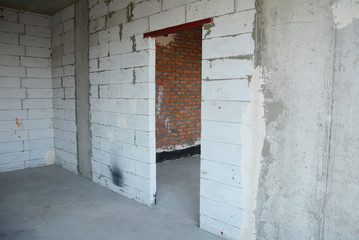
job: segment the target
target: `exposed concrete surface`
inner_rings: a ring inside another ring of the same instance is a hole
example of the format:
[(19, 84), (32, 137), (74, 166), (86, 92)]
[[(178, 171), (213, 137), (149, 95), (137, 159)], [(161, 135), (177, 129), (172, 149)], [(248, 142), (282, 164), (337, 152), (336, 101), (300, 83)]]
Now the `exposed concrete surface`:
[(89, 35), (88, 30), (88, 0), (81, 0), (76, 3), (75, 8), (75, 60), (76, 102), (76, 113), (77, 135), (77, 139), (78, 147), (77, 145), (78, 157), (78, 169), (80, 174), (88, 179), (92, 179), (91, 149), (91, 140), (90, 117), (90, 107), (89, 96), (90, 88), (88, 63), (89, 65), (88, 55), (89, 57), (88, 38)]
[(106, 240), (113, 239), (160, 239), (167, 240), (200, 239), (207, 240), (220, 238), (201, 230), (192, 222), (180, 218), (156, 206), (151, 208), (121, 196), (57, 166), (48, 166), (40, 168), (28, 169), (0, 174), (0, 236), (2, 240), (14, 239), (19, 240), (24, 239), (28, 240), (55, 239), (102, 239)]
[(262, 163), (257, 194), (256, 223), (257, 239), (357, 239), (359, 231), (358, 220), (359, 215), (355, 201), (358, 197), (358, 140), (359, 130), (355, 123), (359, 115), (356, 105), (358, 99), (357, 95), (358, 87), (357, 79), (358, 73), (358, 20), (354, 18), (346, 27), (339, 25), (334, 18), (330, 1), (284, 1), (277, 0), (273, 1), (256, 1), (258, 19), (256, 36), (257, 42), (257, 63), (263, 66), (265, 83), (263, 87), (266, 132), (262, 154)]
[(162, 208), (182, 218), (192, 221), (198, 225), (199, 221), (200, 179), (200, 155), (196, 155), (191, 157), (157, 163), (157, 205)]
[[(326, 193), (327, 199), (324, 206), (323, 211), (325, 218), (323, 233), (323, 239), (359, 239), (359, 210), (358, 206), (359, 192), (359, 163), (358, 159), (359, 153), (359, 109), (358, 105), (359, 99), (359, 78), (359, 19), (356, 19), (344, 28), (338, 28), (335, 37), (335, 58), (333, 79), (332, 116), (328, 171), (328, 179), (326, 185), (327, 190)], [(353, 0), (353, 9), (359, 9), (359, 1), (356, 1), (356, 7)]]
[(241, 131), (242, 147), (241, 172), (243, 188), (243, 204), (244, 214), (240, 235), (240, 239), (247, 240), (255, 239), (256, 234), (255, 225), (255, 217), (253, 212), (256, 208), (256, 200), (259, 176), (261, 165), (260, 165), (262, 158), (261, 153), (265, 133), (264, 112), (263, 101), (264, 103), (264, 97), (262, 92), (262, 88), (264, 83), (263, 69), (258, 65), (253, 74), (250, 82), (251, 90), (251, 101), (244, 110), (243, 119), (243, 123)]

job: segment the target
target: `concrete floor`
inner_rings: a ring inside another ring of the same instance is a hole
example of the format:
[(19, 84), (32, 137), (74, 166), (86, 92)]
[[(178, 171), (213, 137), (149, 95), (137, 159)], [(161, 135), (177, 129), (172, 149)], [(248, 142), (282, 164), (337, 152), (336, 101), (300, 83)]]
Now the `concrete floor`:
[(199, 225), (199, 215), (200, 171), (200, 155), (196, 155), (192, 157), (166, 161), (157, 164), (157, 205), (181, 218), (191, 221), (195, 224)]
[(162, 194), (161, 206), (148, 207), (114, 193), (81, 177), (56, 166), (48, 166), (4, 173), (0, 173), (0, 240), (6, 240), (14, 239), (39, 240), (49, 239), (54, 240), (64, 239), (68, 240), (73, 239), (99, 239), (108, 240), (112, 239), (133, 240), (154, 239), (159, 240), (194, 239), (213, 240), (219, 238), (198, 228), (196, 224), (192, 221), (181, 217), (177, 214), (166, 210), (165, 195)]

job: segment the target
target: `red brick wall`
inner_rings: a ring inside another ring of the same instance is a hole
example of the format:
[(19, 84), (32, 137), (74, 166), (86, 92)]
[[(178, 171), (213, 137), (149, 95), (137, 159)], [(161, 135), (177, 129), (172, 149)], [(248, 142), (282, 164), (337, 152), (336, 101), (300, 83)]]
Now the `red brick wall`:
[(158, 152), (165, 150), (172, 150), (196, 145), (200, 139), (201, 124), (200, 120), (201, 112), (201, 68), (202, 32), (200, 28), (181, 32), (175, 34), (172, 41), (166, 45), (159, 39), (156, 40), (156, 143)]

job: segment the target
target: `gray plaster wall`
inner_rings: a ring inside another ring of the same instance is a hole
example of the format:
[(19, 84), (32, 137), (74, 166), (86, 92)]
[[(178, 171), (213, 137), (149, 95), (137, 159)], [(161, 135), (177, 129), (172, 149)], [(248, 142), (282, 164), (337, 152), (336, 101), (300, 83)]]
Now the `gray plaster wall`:
[(359, 110), (357, 106), (359, 85), (358, 79), (359, 67), (358, 57), (359, 53), (359, 23), (356, 12), (359, 3), (355, 1), (345, 1), (339, 2), (311, 0), (301, 1), (273, 0), (273, 1), (256, 1), (257, 19), (255, 38), (256, 42), (256, 64), (263, 69), (264, 84), (261, 86), (264, 97), (264, 106), (265, 132), (258, 186), (255, 219), (256, 239), (358, 239), (359, 233), (358, 219), (359, 211), (355, 201), (359, 198), (359, 180), (358, 143), (359, 128), (355, 120), (359, 119)]

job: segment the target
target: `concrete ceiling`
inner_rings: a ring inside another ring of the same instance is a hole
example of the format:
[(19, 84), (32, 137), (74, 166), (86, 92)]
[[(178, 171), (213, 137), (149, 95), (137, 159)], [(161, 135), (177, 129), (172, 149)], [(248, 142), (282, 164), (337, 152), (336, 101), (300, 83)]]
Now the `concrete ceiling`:
[(68, 6), (77, 1), (78, 0), (0, 0), (0, 6), (12, 8), (22, 10), (28, 11), (36, 13), (48, 15), (52, 15), (64, 8)]

